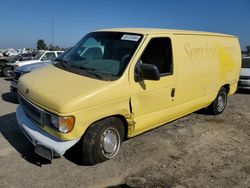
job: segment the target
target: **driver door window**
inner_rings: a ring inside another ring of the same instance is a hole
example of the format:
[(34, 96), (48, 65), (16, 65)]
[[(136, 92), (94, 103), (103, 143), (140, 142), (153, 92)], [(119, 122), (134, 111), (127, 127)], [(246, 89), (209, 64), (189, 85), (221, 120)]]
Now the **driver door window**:
[(141, 62), (145, 64), (151, 64), (156, 66), (159, 70), (161, 76), (163, 76), (173, 74), (172, 52), (171, 42), (172, 41), (168, 38), (155, 38), (151, 39), (148, 45), (144, 51), (141, 57)]

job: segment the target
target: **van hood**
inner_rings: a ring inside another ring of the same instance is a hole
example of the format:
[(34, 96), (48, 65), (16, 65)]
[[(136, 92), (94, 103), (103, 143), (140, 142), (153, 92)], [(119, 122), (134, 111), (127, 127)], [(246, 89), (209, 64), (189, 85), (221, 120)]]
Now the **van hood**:
[[(42, 69), (38, 69), (33, 71), (32, 72), (21, 77), (18, 83), (18, 90), (20, 94), (35, 104), (44, 109), (57, 114), (67, 114), (110, 101), (115, 100), (119, 96), (119, 98), (125, 96), (128, 91), (127, 84), (123, 84), (122, 83), (123, 87), (119, 87), (119, 82), (125, 82), (121, 79), (114, 81), (108, 81), (100, 80), (76, 74), (63, 70), (52, 65), (50, 65)], [(117, 93), (120, 93), (118, 96)]]

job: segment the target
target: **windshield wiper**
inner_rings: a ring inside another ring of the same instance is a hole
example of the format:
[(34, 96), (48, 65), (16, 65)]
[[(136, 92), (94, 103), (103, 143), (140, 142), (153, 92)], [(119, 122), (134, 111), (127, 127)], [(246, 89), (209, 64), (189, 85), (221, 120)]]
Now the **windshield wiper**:
[(63, 59), (57, 58), (53, 60), (56, 61), (60, 63), (61, 63), (61, 65), (65, 68), (69, 67), (65, 65), (69, 65), (69, 62)]
[(98, 77), (98, 78), (103, 80), (104, 79), (103, 76), (100, 75), (98, 71), (94, 68), (89, 68), (81, 66), (78, 66), (72, 65), (72, 67), (78, 68), (83, 70), (90, 74), (96, 76), (94, 77)]

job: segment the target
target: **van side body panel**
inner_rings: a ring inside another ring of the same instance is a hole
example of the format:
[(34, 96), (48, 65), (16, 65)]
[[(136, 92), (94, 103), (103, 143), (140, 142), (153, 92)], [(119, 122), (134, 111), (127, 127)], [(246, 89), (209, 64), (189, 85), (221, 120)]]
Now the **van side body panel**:
[(187, 109), (192, 106), (192, 103), (199, 108), (208, 106), (216, 97), (220, 88), (223, 86), (228, 84), (230, 86), (229, 95), (233, 94), (236, 89), (239, 76), (240, 66), (240, 51), (239, 44), (236, 38), (230, 37), (203, 36), (195, 35), (176, 35), (175, 40), (177, 48), (174, 50), (174, 54), (178, 71), (178, 90), (176, 98), (177, 102), (177, 106), (183, 106), (187, 103), (191, 102), (191, 104), (187, 106)]
[[(135, 82), (133, 78), (133, 72), (136, 61), (132, 63), (130, 69), (130, 83), (131, 83), (133, 114), (135, 125), (135, 130), (132, 136), (136, 135), (166, 123), (210, 105), (216, 97), (220, 88), (225, 85), (229, 85), (229, 90), (228, 95), (232, 95), (236, 90), (240, 69), (241, 59), (239, 43), (236, 37), (228, 36), (216, 36), (192, 34), (185, 35), (185, 34), (168, 34), (164, 35), (149, 35), (145, 42), (145, 47), (150, 38), (157, 37), (170, 37), (172, 42), (173, 60), (173, 65), (174, 69), (172, 77), (161, 77), (161, 83), (158, 81), (148, 81), (146, 80), (142, 83)], [(171, 99), (170, 92), (173, 87), (175, 90), (175, 96)], [(161, 85), (164, 81), (165, 85)], [(158, 110), (155, 106), (159, 106)], [(138, 53), (138, 59), (140, 58)]]

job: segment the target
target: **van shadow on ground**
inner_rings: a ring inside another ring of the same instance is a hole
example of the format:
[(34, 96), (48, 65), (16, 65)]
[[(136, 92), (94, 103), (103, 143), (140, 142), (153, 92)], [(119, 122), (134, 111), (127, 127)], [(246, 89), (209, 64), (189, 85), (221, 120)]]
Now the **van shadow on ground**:
[(8, 77), (3, 80), (7, 81), (10, 81), (14, 78), (10, 77)]
[(133, 188), (131, 187), (126, 184), (119, 184), (121, 185), (109, 186), (105, 188)]
[(1, 97), (2, 97), (3, 100), (10, 103), (19, 104), (17, 94), (9, 92), (5, 93), (3, 93)]
[(82, 153), (82, 141), (80, 140), (79, 142), (69, 149), (68, 149), (64, 155), (65, 158), (69, 161), (77, 165), (82, 166), (91, 166), (93, 165), (83, 163), (82, 158), (83, 157), (85, 156)]
[(50, 164), (50, 161), (47, 160), (41, 157), (34, 152), (34, 148), (33, 146), (27, 139), (23, 134), (18, 126), (16, 118), (15, 113), (9, 113), (11, 114), (4, 115), (0, 117), (0, 132), (4, 138), (8, 141), (10, 145), (16, 149), (25, 160), (35, 165), (40, 166), (41, 166), (45, 164)]

